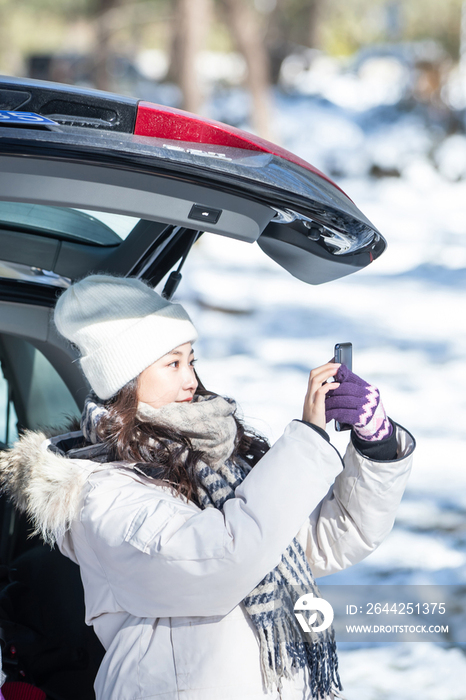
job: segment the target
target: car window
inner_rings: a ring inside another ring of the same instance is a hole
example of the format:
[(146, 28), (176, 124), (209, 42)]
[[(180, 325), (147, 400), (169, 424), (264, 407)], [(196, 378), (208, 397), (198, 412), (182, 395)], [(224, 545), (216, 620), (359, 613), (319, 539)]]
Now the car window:
[(80, 209), (75, 209), (75, 211), (79, 211), (89, 216), (92, 216), (105, 224), (122, 240), (126, 239), (136, 225), (140, 220), (139, 218), (107, 212), (103, 212)]
[(67, 288), (71, 283), (71, 279), (57, 274), (51, 271), (34, 266), (17, 263), (8, 261), (0, 260), (0, 279), (7, 279), (20, 280), (33, 283), (62, 288)]
[(16, 202), (0, 201), (0, 228), (11, 230), (37, 234), (60, 239), (101, 246), (115, 246), (125, 239), (138, 223), (139, 219), (134, 217), (110, 213), (73, 208), (49, 206), (22, 202)]
[[(31, 429), (40, 429), (45, 427), (62, 428), (69, 418), (79, 418), (81, 413), (74, 398), (63, 380), (50, 362), (41, 351), (24, 339), (4, 334), (0, 338), (0, 355), (3, 373), (3, 382), (8, 384), (14, 405), (11, 409), (9, 435), (6, 434), (7, 401), (4, 397), (4, 418), (0, 419), (0, 441), (3, 434), (10, 442), (14, 441), (17, 421), (19, 426)], [(8, 387), (2, 392), (6, 398)], [(2, 431), (2, 420), (4, 426)]]

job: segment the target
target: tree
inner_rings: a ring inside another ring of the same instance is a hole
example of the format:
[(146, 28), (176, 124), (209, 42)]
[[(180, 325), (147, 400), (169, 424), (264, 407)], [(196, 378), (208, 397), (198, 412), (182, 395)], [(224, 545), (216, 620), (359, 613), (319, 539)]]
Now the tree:
[(95, 33), (96, 39), (95, 48), (93, 54), (93, 65), (92, 76), (95, 87), (102, 90), (111, 90), (113, 89), (111, 76), (109, 72), (109, 63), (111, 52), (112, 24), (112, 13), (120, 3), (120, 0), (95, 0)]
[(247, 84), (250, 90), (253, 104), (252, 120), (254, 127), (259, 134), (266, 138), (272, 138), (272, 132), (270, 119), (271, 111), (270, 88), (270, 63), (264, 43), (264, 33), (261, 28), (257, 12), (254, 11), (247, 0), (218, 0), (223, 11), (226, 21), (236, 45), (246, 61), (247, 69)]
[(281, 65), (284, 59), (298, 47), (320, 48), (320, 27), (322, 19), (323, 0), (277, 0), (268, 14), (265, 41), (271, 68), (271, 79), (274, 84), (278, 82)]
[[(270, 120), (270, 74), (268, 58), (264, 45), (264, 38), (257, 15), (247, 0), (217, 0), (217, 5), (235, 44), (245, 59), (248, 71), (247, 84), (250, 90), (253, 104), (252, 119), (254, 127), (259, 134), (267, 138), (271, 137)], [(175, 0), (174, 5), (170, 68), (167, 78), (177, 83), (181, 87), (183, 98), (182, 108), (198, 113), (202, 107), (203, 96), (198, 74), (196, 70), (196, 57), (203, 46), (209, 27), (213, 9), (212, 0)]]
[(196, 65), (197, 56), (203, 45), (210, 22), (211, 0), (175, 0), (175, 7), (173, 17), (173, 26), (170, 67), (168, 78), (178, 84), (181, 89), (183, 98), (182, 108), (192, 112), (199, 112), (202, 106), (202, 100), (203, 96)]

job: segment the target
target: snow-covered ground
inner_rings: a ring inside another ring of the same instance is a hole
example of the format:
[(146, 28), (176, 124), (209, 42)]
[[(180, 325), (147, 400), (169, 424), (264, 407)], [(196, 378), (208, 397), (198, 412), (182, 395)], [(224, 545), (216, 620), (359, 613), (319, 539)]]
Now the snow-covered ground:
[[(388, 122), (365, 122), (362, 111), (352, 112), (312, 97), (277, 97), (276, 129), (282, 144), (323, 169), (342, 173), (338, 183), (388, 239), (388, 250), (369, 268), (335, 282), (316, 287), (303, 284), (273, 262), (256, 246), (206, 234), (189, 256), (178, 298), (188, 308), (201, 334), (197, 345), (198, 371), (205, 385), (238, 401), (245, 421), (274, 441), (292, 418), (300, 417), (310, 368), (329, 361), (336, 341), (352, 341), (354, 348), (354, 371), (379, 387), (389, 415), (412, 432), (417, 441), (414, 468), (392, 532), (371, 557), (347, 570), (319, 580), (322, 584), (466, 584), (466, 181), (460, 179), (466, 167), (466, 142), (462, 136), (442, 140), (417, 117), (402, 114)], [(348, 700), (466, 700), (466, 656), (462, 649), (430, 643), (399, 643), (385, 644), (341, 644), (339, 654), (342, 680)], [(371, 179), (367, 174), (372, 164), (396, 168), (401, 176)], [(349, 434), (336, 434), (329, 425), (332, 441), (343, 452)], [(465, 599), (459, 600), (456, 615), (464, 615)]]

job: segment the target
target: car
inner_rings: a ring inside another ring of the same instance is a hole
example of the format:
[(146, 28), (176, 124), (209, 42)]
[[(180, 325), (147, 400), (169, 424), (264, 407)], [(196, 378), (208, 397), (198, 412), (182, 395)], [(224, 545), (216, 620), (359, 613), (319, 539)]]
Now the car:
[[(255, 135), (183, 111), (104, 92), (41, 81), (2, 76), (0, 82), (0, 359), (2, 370), (1, 449), (6, 449), (23, 430), (63, 426), (63, 415), (78, 421), (89, 388), (76, 362), (77, 351), (56, 332), (51, 322), (57, 296), (75, 280), (95, 271), (137, 277), (154, 286), (163, 283), (163, 295), (171, 300), (182, 278), (182, 267), (194, 243), (206, 232), (257, 245), (267, 255), (304, 283), (322, 284), (365, 268), (383, 253), (387, 241), (344, 192), (324, 174), (294, 154)], [(31, 534), (28, 521), (3, 496), (0, 500), (0, 629), (7, 698), (19, 697), (18, 688), (32, 697), (60, 700), (92, 700), (93, 681), (104, 652), (92, 629), (85, 626), (83, 590), (77, 566)]]

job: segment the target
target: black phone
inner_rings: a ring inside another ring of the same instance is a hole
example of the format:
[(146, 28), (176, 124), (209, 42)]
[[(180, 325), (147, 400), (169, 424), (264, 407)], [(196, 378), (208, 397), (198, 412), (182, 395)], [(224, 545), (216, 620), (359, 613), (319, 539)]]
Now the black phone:
[[(334, 358), (335, 362), (343, 364), (347, 366), (350, 371), (352, 371), (352, 343), (346, 342), (348, 343), (337, 343), (334, 348)], [(342, 431), (349, 430), (353, 427), (349, 424), (341, 423), (335, 421), (335, 430), (339, 432)]]

